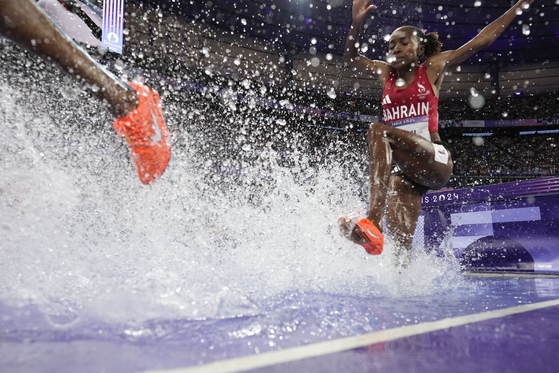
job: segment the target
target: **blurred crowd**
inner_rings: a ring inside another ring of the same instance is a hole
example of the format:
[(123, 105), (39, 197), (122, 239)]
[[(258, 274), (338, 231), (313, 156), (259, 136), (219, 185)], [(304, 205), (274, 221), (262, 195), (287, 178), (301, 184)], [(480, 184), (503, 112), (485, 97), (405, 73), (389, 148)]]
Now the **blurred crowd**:
[(559, 139), (558, 134), (518, 135), (514, 137), (502, 136), (467, 137), (448, 139), (448, 145), (452, 152), (455, 165), (455, 173), (502, 174), (535, 174), (550, 175), (558, 173), (558, 164), (559, 150), (557, 146)]
[[(253, 151), (271, 149), (281, 155), (280, 163), (287, 166), (297, 164), (296, 158), (304, 157), (307, 166), (317, 168), (323, 166), (326, 159), (335, 159), (346, 167), (348, 174), (361, 178), (366, 177), (368, 153), (366, 134), (368, 123), (302, 114), (281, 108), (253, 106), (236, 100), (234, 112), (227, 116), (227, 131), (222, 138), (223, 142), (229, 144), (229, 149), (237, 149), (248, 141)], [(451, 151), (455, 163), (454, 174), (450, 187), (459, 188), (539, 177), (558, 175), (559, 157), (559, 133), (551, 133), (537, 134), (537, 130), (544, 128), (553, 130), (553, 125), (543, 127), (533, 127), (529, 134), (521, 135), (521, 130), (516, 129), (484, 131), (491, 136), (484, 136), (459, 129), (441, 129), (441, 135)], [(231, 109), (231, 102), (211, 95), (202, 95), (194, 100), (198, 105), (203, 105), (204, 109), (199, 110), (206, 118), (211, 111), (216, 113), (212, 126), (215, 128), (217, 122), (224, 121), (222, 113)]]
[[(367, 176), (368, 151), (366, 137), (369, 122), (356, 120), (353, 116), (327, 115), (323, 113), (355, 113), (381, 117), (380, 101), (343, 97), (332, 98), (312, 92), (294, 90), (279, 86), (267, 86), (257, 83), (237, 82), (226, 76), (209, 76), (203, 72), (191, 70), (180, 79), (170, 80), (161, 71), (143, 70), (144, 81), (159, 91), (162, 97), (165, 114), (173, 131), (185, 131), (200, 148), (198, 154), (212, 164), (222, 162), (226, 154), (230, 164), (257, 167), (262, 158), (259, 154), (272, 151), (278, 155), (277, 163), (299, 170), (325, 168), (331, 162), (342, 164), (349, 178), (364, 180)], [(466, 187), (470, 186), (558, 174), (558, 151), (559, 134), (552, 133), (520, 135), (520, 128), (513, 131), (490, 131), (491, 136), (462, 136), (471, 133), (472, 128), (440, 128), (441, 136), (451, 150), (455, 164), (453, 186)], [(440, 120), (491, 120), (507, 119), (559, 118), (559, 94), (547, 95), (494, 98), (487, 100), (485, 106), (479, 110), (470, 109), (467, 100), (440, 100)], [(11, 69), (2, 78), (9, 84), (35, 79), (45, 79), (45, 64), (28, 62), (35, 58), (9, 44), (0, 43), (0, 62)], [(559, 125), (527, 128), (539, 132), (543, 129), (555, 130)], [(60, 111), (53, 110), (53, 115), (60, 119)], [(52, 69), (47, 69), (49, 74), (60, 74)], [(183, 151), (178, 143), (175, 151)], [(300, 108), (312, 108), (308, 113)], [(104, 61), (110, 67), (111, 61)], [(87, 96), (85, 91), (78, 94)]]
[(559, 175), (558, 163), (559, 151), (558, 147), (559, 139), (558, 134), (544, 134), (518, 135), (497, 135), (478, 137), (465, 136), (461, 137), (455, 137), (447, 139), (447, 143), (452, 153), (454, 162), (454, 171), (452, 186), (456, 188), (498, 183), (510, 181), (515, 181), (540, 177)]

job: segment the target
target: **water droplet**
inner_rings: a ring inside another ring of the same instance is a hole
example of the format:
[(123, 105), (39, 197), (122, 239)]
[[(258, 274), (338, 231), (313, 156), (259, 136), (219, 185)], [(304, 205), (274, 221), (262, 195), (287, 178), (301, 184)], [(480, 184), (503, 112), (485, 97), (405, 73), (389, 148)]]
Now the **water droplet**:
[(124, 62), (122, 60), (118, 59), (117, 59), (114, 64), (115, 68), (119, 71), (122, 71), (124, 68)]
[(485, 138), (481, 137), (478, 136), (473, 138), (473, 143), (477, 146), (482, 146), (484, 143), (484, 139)]
[(249, 101), (248, 105), (250, 109), (254, 109), (256, 106), (256, 102), (254, 98), (251, 98)]
[(405, 81), (401, 78), (399, 78), (395, 81), (397, 82), (395, 83), (397, 87), (401, 87), (405, 85)]
[(473, 88), (471, 90), (472, 95), (468, 98), (468, 103), (471, 108), (475, 110), (481, 109), (484, 106), (485, 102), (485, 98), (481, 95)]
[(522, 4), (522, 8), (526, 10), (527, 9), (529, 9), (530, 5), (529, 3), (525, 2)]
[(333, 56), (331, 53), (329, 53), (326, 55), (326, 59), (329, 61), (332, 60)]
[(530, 29), (528, 25), (526, 24), (525, 23), (522, 27), (522, 33), (525, 35), (529, 35), (530, 33)]
[(335, 99), (337, 96), (335, 92), (334, 88), (331, 88), (327, 93), (328, 97), (332, 99)]
[(76, 100), (79, 96), (79, 89), (74, 88), (70, 87), (62, 87), (60, 90), (60, 92), (65, 99), (68, 100)]
[(284, 119), (278, 119), (277, 122), (279, 125), (284, 126), (287, 124), (286, 120)]
[(474, 2), (474, 7), (480, 7), (482, 5), (481, 1), (477, 0)]
[(244, 19), (241, 19), (241, 23), (244, 25), (247, 25), (247, 23), (246, 19), (242, 18)]
[(246, 151), (250, 151), (251, 150), (251, 146), (249, 144), (245, 144), (242, 146), (242, 150)]
[(506, 111), (502, 113), (503, 118), (504, 117), (508, 117), (508, 111), (507, 113)]
[(311, 65), (314, 67), (318, 67), (320, 64), (320, 62), (319, 58), (315, 57), (311, 59)]
[(316, 38), (312, 38), (311, 40), (311, 44), (317, 44), (317, 39)]

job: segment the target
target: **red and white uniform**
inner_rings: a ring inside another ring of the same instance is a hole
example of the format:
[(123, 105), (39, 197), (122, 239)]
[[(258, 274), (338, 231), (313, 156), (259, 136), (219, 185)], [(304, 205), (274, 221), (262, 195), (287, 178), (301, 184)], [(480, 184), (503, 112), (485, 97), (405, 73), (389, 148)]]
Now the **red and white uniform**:
[(396, 84), (397, 76), (397, 72), (393, 71), (386, 82), (383, 93), (382, 105), (385, 124), (415, 133), (422, 136), (430, 141), (430, 132), (438, 132), (438, 104), (439, 100), (434, 94), (423, 63), (419, 65), (415, 73), (414, 79), (410, 86), (404, 89), (398, 89)]

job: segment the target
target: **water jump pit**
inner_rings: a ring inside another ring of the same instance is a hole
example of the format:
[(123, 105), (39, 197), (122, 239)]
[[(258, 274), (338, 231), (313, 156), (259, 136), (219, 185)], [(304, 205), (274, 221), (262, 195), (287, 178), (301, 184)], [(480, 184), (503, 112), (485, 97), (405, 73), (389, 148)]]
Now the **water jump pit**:
[[(203, 372), (278, 371), (323, 372), (387, 370), (398, 372), (474, 371), (555, 372), (559, 368), (555, 359), (559, 285), (557, 279), (556, 178), (466, 190), (427, 194), (414, 244), (414, 260), (408, 269), (400, 273), (394, 262), (393, 246), (388, 242), (384, 255), (371, 258), (359, 247), (338, 236), (336, 220), (349, 209), (363, 206), (363, 172), (339, 162), (338, 156), (322, 156), (320, 166), (313, 165), (298, 134), (273, 129), (275, 143), (293, 144), (289, 152), (278, 152), (270, 145), (258, 146), (250, 135), (224, 136), (223, 111), (212, 113), (200, 99), (177, 104), (168, 99), (165, 113), (173, 137), (174, 151), (168, 170), (158, 182), (146, 188), (139, 184), (127, 149), (110, 128), (111, 119), (100, 103), (87, 100), (73, 84), (60, 77), (63, 90), (41, 83), (42, 69), (23, 73), (41, 75), (23, 79), (16, 65), (0, 82), (2, 133), (0, 192), (0, 370), (8, 372)], [(243, 123), (240, 134), (270, 127), (259, 116), (243, 114), (240, 110), (229, 113), (235, 123)], [(351, 157), (351, 163), (367, 164), (362, 152)], [(494, 276), (489, 278), (467, 276), (463, 273)]]

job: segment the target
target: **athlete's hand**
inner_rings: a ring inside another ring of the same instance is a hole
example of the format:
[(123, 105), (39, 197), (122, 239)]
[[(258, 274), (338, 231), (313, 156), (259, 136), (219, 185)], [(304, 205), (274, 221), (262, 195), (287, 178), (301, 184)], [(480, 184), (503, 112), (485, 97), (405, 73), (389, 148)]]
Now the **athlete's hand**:
[(370, 11), (377, 8), (377, 6), (376, 5), (370, 4), (372, 0), (354, 0), (352, 10), (352, 16), (354, 21), (357, 22), (363, 22), (367, 15)]

